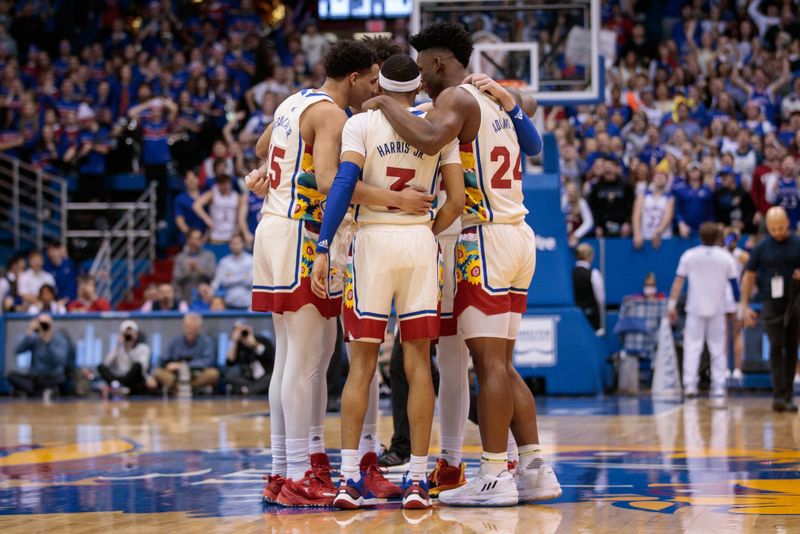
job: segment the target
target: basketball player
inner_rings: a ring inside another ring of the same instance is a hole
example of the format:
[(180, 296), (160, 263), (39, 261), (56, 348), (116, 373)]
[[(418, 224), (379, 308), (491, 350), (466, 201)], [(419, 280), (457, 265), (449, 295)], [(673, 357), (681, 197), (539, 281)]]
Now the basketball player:
[[(248, 187), (255, 193), (266, 197), (255, 239), (253, 310), (273, 312), (276, 335), (276, 360), (270, 387), (272, 470), (264, 491), (264, 499), (288, 506), (322, 506), (330, 504), (334, 495), (329, 473), (329, 463), (322, 444), (322, 426), (317, 427), (318, 436), (310, 436), (312, 412), (326, 401), (322, 385), (335, 339), (335, 319), (341, 308), (340, 288), (332, 290), (332, 298), (318, 298), (311, 292), (309, 279), (322, 212), (321, 204), (336, 172), (342, 128), (346, 119), (345, 108), (360, 105), (374, 91), (378, 69), (373, 52), (364, 43), (341, 41), (332, 47), (325, 59), (326, 81), (318, 90), (304, 90), (286, 99), (275, 112), (275, 119), (258, 142), (256, 150), (259, 157), (267, 157), (267, 165), (247, 175)], [(410, 190), (387, 193), (380, 189), (362, 184), (355, 190), (354, 201), (378, 205), (396, 205), (409, 212), (427, 213), (433, 196)], [(312, 452), (309, 465), (309, 442), (319, 444)]]
[[(471, 79), (476, 85), (462, 84), (472, 50), (471, 35), (460, 25), (441, 21), (427, 27), (408, 41), (419, 51), (418, 60), (426, 90), (434, 100), (434, 109), (424, 118), (409, 115), (400, 105), (384, 96), (379, 96), (365, 103), (364, 108), (381, 110), (401, 137), (428, 154), (434, 154), (457, 136), (460, 142), (467, 198), (462, 232), (457, 245), (457, 287), (454, 306), (459, 328), (472, 354), (480, 386), (478, 408), (483, 451), (479, 475), (465, 486), (440, 493), (441, 503), (457, 505), (498, 506), (554, 498), (561, 496), (561, 488), (551, 468), (544, 464), (539, 445), (535, 403), (530, 391), (512, 365), (512, 353), (535, 264), (535, 239), (532, 231), (524, 222), (525, 210), (521, 190), (520, 147), (529, 155), (541, 151), (541, 139), (530, 121), (519, 108), (510, 94), (490, 79), (483, 77)], [(515, 477), (509, 472), (506, 453), (509, 425), (519, 447), (519, 466)], [(483, 91), (500, 96), (501, 106)]]
[[(319, 297), (325, 296), (328, 289), (327, 248), (349, 205), (353, 189), (363, 168), (363, 181), (391, 190), (411, 185), (432, 192), (439, 186), (437, 178), (441, 170), (447, 199), (442, 207), (425, 215), (408, 215), (391, 208), (356, 207), (354, 218), (358, 228), (354, 241), (345, 286), (345, 328), (350, 338), (351, 364), (342, 397), (342, 481), (333, 504), (339, 508), (352, 509), (376, 504), (377, 500), (359, 470), (357, 446), (369, 398), (369, 387), (394, 300), (404, 352), (404, 366), (409, 385), (408, 413), (411, 435), (411, 457), (408, 479), (403, 498), (403, 508), (428, 508), (431, 504), (427, 491), (427, 455), (435, 400), (430, 365), (430, 341), (438, 336), (439, 267), (438, 246), (434, 235), (446, 228), (460, 215), (464, 204), (463, 173), (454, 140), (439, 153), (427, 156), (400, 138), (379, 111), (355, 115), (346, 123), (342, 138), (342, 160), (328, 200), (313, 270), (312, 288)], [(408, 114), (424, 114), (411, 107), (420, 86), (420, 72), (413, 59), (403, 54), (388, 58), (380, 70), (380, 87), (387, 97), (397, 101)]]

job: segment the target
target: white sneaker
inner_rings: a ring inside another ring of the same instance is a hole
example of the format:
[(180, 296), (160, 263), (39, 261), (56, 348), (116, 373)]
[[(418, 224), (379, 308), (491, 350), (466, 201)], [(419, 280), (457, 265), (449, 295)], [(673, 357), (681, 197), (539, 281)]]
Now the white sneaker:
[(741, 370), (742, 369), (734, 369), (734, 370), (731, 376), (731, 379), (736, 382), (741, 383), (743, 382), (743, 374)]
[(518, 492), (514, 477), (510, 472), (504, 470), (498, 476), (493, 476), (479, 473), (465, 485), (451, 490), (442, 491), (439, 495), (440, 503), (452, 506), (513, 506), (519, 503)]
[(562, 496), (562, 489), (552, 468), (543, 463), (539, 468), (530, 468), (523, 470), (519, 469), (515, 478), (520, 502), (531, 502), (554, 499)]

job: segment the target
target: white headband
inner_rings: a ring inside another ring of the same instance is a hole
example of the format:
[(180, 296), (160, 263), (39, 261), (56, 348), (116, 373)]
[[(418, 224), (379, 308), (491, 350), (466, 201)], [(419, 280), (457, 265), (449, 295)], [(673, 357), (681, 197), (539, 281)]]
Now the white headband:
[(407, 81), (396, 81), (388, 79), (381, 73), (379, 73), (379, 84), (384, 90), (402, 93), (414, 91), (420, 86), (421, 80), (421, 75), (419, 75), (414, 79)]

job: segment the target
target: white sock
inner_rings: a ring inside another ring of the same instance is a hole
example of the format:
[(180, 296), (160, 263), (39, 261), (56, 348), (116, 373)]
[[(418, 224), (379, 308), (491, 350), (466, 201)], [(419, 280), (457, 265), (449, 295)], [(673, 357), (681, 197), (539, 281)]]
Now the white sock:
[(271, 452), (272, 458), (271, 475), (279, 475), (283, 477), (287, 477), (287, 470), (286, 447), (285, 436), (272, 434), (271, 437)]
[(441, 457), (445, 459), (449, 465), (454, 466), (460, 465), (462, 458), (462, 452), (461, 448), (462, 444), (462, 438), (444, 437), (443, 435), (440, 439), (441, 447)]
[(360, 460), (366, 453), (375, 452), (377, 445), (377, 424), (363, 424), (359, 443), (358, 454)]
[(345, 483), (348, 479), (352, 479), (355, 483), (361, 479), (359, 467), (359, 461), (358, 450), (354, 449), (341, 449), (341, 468), (340, 470), (342, 479)]
[(507, 463), (507, 453), (491, 453), (483, 451), (481, 456), (480, 473), (481, 474), (495, 477), (508, 468)]
[(426, 477), (427, 471), (427, 463), (428, 459), (427, 456), (418, 456), (411, 454), (410, 458), (409, 475), (412, 481), (421, 481)]
[(310, 467), (308, 451), (308, 437), (297, 439), (286, 439), (286, 450), (287, 472), (287, 477), (292, 480), (298, 480), (302, 479), (306, 472)]
[(314, 426), (310, 427), (308, 448), (309, 446), (309, 454), (324, 453), (325, 451), (324, 430), (324, 426)]
[(544, 463), (541, 448), (539, 444), (530, 444), (519, 447), (519, 465), (522, 470), (529, 468), (529, 467), (535, 469), (539, 467)]
[(512, 433), (509, 429), (507, 447), (507, 457), (509, 462), (514, 462), (518, 460), (517, 445)]

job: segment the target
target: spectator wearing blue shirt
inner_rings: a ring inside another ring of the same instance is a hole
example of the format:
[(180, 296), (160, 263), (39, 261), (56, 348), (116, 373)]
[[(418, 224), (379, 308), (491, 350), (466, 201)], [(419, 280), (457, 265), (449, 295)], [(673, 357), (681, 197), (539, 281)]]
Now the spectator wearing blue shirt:
[(42, 313), (30, 321), (25, 337), (16, 345), (15, 354), (31, 353), (30, 369), (27, 373), (12, 371), (8, 373), (7, 378), (15, 392), (31, 395), (42, 393), (47, 402), (57, 386), (65, 381), (65, 369), (68, 362), (70, 347), (70, 342), (64, 334), (55, 331), (52, 318), (49, 314)]
[(67, 253), (66, 246), (57, 241), (53, 241), (47, 244), (46, 251), (47, 258), (44, 264), (44, 270), (52, 275), (56, 283), (60, 298), (67, 302), (74, 300), (77, 296), (77, 270), (72, 260), (68, 257)]
[(194, 301), (189, 306), (189, 311), (200, 313), (212, 310), (211, 309), (212, 303), (215, 297), (214, 291), (209, 283), (202, 283), (197, 286), (197, 295)]
[(702, 174), (699, 164), (691, 163), (687, 168), (687, 178), (685, 186), (674, 190), (675, 200), (675, 218), (677, 222), (680, 236), (686, 238), (698, 234), (700, 225), (705, 222), (713, 220), (713, 196), (711, 190), (702, 182)]
[(101, 127), (96, 119), (95, 112), (84, 102), (79, 108), (78, 117), (81, 127), (78, 133), (75, 144), (68, 149), (64, 156), (65, 161), (75, 163), (78, 168), (78, 189), (76, 197), (79, 200), (105, 199), (106, 195), (104, 182), (106, 169), (106, 158), (110, 148), (110, 136), (107, 128)]
[(194, 201), (200, 196), (199, 185), (199, 179), (194, 171), (190, 170), (185, 173), (184, 182), (185, 190), (177, 196), (174, 201), (174, 207), (175, 223), (179, 232), (179, 242), (181, 245), (185, 244), (188, 234), (192, 229), (196, 229), (202, 232), (206, 231), (206, 224), (193, 210)]
[(218, 383), (220, 376), (219, 370), (214, 366), (215, 362), (214, 344), (210, 337), (202, 333), (203, 321), (202, 317), (195, 313), (187, 313), (183, 320), (183, 334), (173, 340), (169, 345), (165, 354), (160, 358), (154, 375), (160, 386), (168, 391), (174, 390), (178, 380), (178, 374), (183, 364), (188, 365), (191, 373), (191, 384), (192, 388), (213, 387)]
[(641, 149), (638, 155), (639, 160), (654, 168), (660, 161), (666, 157), (666, 153), (661, 145), (659, 128), (654, 125), (647, 126), (646, 134), (647, 140)]
[(677, 119), (663, 128), (661, 135), (662, 142), (668, 142), (676, 130), (683, 130), (689, 140), (693, 142), (695, 138), (701, 134), (701, 129), (698, 123), (690, 117), (689, 108), (685, 101), (681, 101), (677, 107)]
[(795, 232), (800, 226), (800, 187), (798, 184), (798, 171), (795, 158), (791, 155), (786, 155), (781, 161), (780, 176), (768, 184), (765, 195), (767, 202), (773, 205), (782, 207), (788, 216), (791, 232)]
[[(132, 119), (141, 120), (141, 125), (143, 144), (142, 151), (145, 173), (148, 183), (157, 182), (158, 186), (157, 195), (157, 209), (159, 221), (163, 221), (167, 211), (167, 200), (169, 196), (168, 181), (168, 164), (171, 160), (169, 145), (170, 124), (174, 121), (178, 109), (175, 103), (167, 99), (159, 98), (154, 98), (129, 109), (128, 114)], [(163, 108), (167, 108), (168, 116), (164, 117)]]

